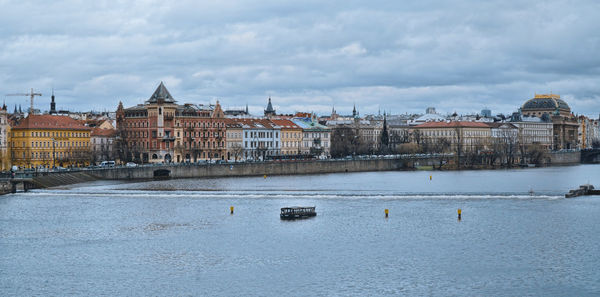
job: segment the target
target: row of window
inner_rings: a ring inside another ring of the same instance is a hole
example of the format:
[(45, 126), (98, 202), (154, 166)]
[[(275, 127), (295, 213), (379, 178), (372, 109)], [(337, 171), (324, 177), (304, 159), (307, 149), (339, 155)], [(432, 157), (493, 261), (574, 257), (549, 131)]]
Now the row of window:
[(275, 135), (275, 138), (279, 138), (279, 132), (263, 132), (249, 131), (251, 132), (245, 131), (245, 138), (273, 138), (273, 135)]
[(251, 142), (245, 141), (245, 148), (269, 148), (273, 147), (278, 148), (279, 146), (279, 142), (277, 141), (273, 142), (267, 141), (249, 141)]
[[(53, 141), (55, 142), (49, 141), (32, 141), (31, 143), (31, 147), (34, 148), (52, 148), (75, 147), (79, 148), (80, 147), (85, 147), (89, 146), (89, 142), (77, 141)], [(19, 147), (17, 142), (11, 142), (11, 147), (15, 148)], [(26, 142), (22, 142), (22, 148), (26, 148)]]
[[(87, 132), (56, 132), (38, 131), (34, 131), (29, 134), (28, 136), (26, 132), (21, 132), (21, 137), (31, 136), (32, 137), (80, 137), (78, 138), (85, 137), (89, 137), (89, 133)], [(19, 132), (12, 132), (12, 137), (18, 136)]]
[[(186, 148), (215, 148), (219, 147), (220, 148), (225, 147), (225, 141), (217, 142), (214, 141), (210, 142), (183, 142), (183, 146)], [(149, 142), (137, 142), (133, 141), (128, 144), (132, 148), (138, 147), (144, 149), (150, 149)], [(158, 143), (154, 140), (152, 143), (152, 149), (158, 149)], [(165, 142), (165, 148), (170, 149), (170, 142)], [(179, 146), (182, 144), (179, 142), (177, 142), (177, 146)]]
[[(31, 159), (50, 160), (52, 159), (52, 152), (47, 152), (41, 151), (43, 152), (31, 152)], [(76, 153), (74, 153), (59, 151), (61, 152), (55, 152), (54, 154), (55, 158), (67, 158), (71, 156), (76, 156)], [(26, 152), (22, 152), (21, 157), (24, 159), (26, 159), (28, 155)], [(11, 157), (14, 158), (16, 156), (14, 151), (11, 152)]]
[[(224, 128), (225, 124), (222, 122), (215, 123), (209, 122), (184, 122), (182, 127), (199, 128)], [(125, 123), (125, 127), (132, 128), (147, 128), (150, 126), (148, 121), (130, 121)], [(180, 127), (180, 122), (176, 122), (176, 127)]]

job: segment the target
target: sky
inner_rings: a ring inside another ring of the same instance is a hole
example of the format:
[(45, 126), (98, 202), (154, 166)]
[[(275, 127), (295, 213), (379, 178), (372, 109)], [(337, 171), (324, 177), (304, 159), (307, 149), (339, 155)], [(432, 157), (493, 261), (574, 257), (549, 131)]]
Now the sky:
[[(600, 111), (600, 1), (377, 1), (271, 1), (224, 1), (12, 1), (0, 0), (0, 95), (27, 92), (32, 88), (44, 95), (35, 99), (36, 109), (49, 110), (50, 94), (54, 88), (58, 109), (114, 111), (121, 100), (126, 107), (142, 103), (149, 98), (162, 80), (178, 103), (208, 104), (219, 101), (225, 109), (249, 106), (251, 113), (261, 114), (270, 96), (277, 113), (311, 112), (327, 116), (334, 106), (339, 114), (350, 114), (354, 103), (362, 115), (386, 111), (394, 114), (423, 113), (428, 106), (436, 107), (439, 113), (476, 113), (487, 107), (494, 113), (510, 114), (537, 93), (557, 93), (570, 105), (573, 112), (598, 118)], [(30, 98), (2, 96), (11, 111), (17, 103), (27, 108)]]

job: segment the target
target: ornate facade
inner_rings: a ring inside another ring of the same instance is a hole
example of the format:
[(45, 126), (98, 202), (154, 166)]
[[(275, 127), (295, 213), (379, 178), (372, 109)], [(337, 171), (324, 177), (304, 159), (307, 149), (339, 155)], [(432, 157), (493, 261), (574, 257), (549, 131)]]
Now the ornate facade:
[(537, 117), (542, 118), (545, 114), (549, 116), (553, 124), (553, 144), (552, 149), (556, 150), (567, 149), (576, 149), (578, 146), (578, 133), (579, 125), (576, 117), (571, 113), (571, 109), (565, 101), (561, 99), (559, 95), (553, 94), (535, 94), (534, 98), (529, 100), (524, 103), (521, 109), (521, 112), (524, 117)]
[(117, 119), (117, 152), (122, 162), (133, 161), (142, 163), (181, 162), (190, 162), (200, 160), (224, 160), (226, 153), (226, 131), (224, 114), (218, 101), (215, 105), (199, 105), (189, 104), (179, 105), (166, 88), (162, 81), (150, 98), (143, 104), (124, 109), (122, 103), (119, 104), (116, 115)]

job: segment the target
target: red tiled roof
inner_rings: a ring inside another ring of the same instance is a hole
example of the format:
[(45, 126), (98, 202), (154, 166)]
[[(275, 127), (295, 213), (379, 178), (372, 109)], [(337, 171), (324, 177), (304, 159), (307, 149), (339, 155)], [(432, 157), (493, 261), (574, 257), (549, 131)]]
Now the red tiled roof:
[(59, 129), (82, 130), (90, 130), (90, 128), (85, 126), (82, 122), (76, 120), (68, 116), (52, 115), (30, 115), (23, 120), (16, 126), (11, 129)]
[(246, 118), (233, 118), (232, 120), (236, 123), (242, 125), (248, 126), (248, 128), (255, 129), (273, 129), (273, 123), (270, 121), (266, 119)]
[(296, 117), (303, 117), (307, 118), (312, 116), (312, 114), (311, 113), (303, 112), (298, 112), (293, 116)]
[(113, 137), (116, 135), (117, 131), (113, 129), (109, 129), (93, 128), (91, 132), (91, 137)]
[(486, 123), (480, 122), (457, 121), (448, 122), (442, 121), (438, 122), (429, 122), (419, 125), (418, 125), (414, 128), (490, 128)]
[(284, 119), (271, 119), (270, 121), (274, 123), (276, 125), (282, 127), (280, 128), (289, 129), (300, 129), (302, 128), (290, 120)]

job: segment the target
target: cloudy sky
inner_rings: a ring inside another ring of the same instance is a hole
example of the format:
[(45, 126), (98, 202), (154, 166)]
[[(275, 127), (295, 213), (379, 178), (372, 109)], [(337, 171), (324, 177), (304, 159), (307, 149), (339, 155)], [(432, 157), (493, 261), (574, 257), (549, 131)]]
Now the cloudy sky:
[[(333, 106), (342, 114), (350, 113), (355, 102), (362, 115), (385, 110), (395, 113), (422, 113), (427, 106), (435, 106), (440, 113), (473, 113), (487, 107), (495, 113), (510, 113), (535, 94), (551, 92), (562, 95), (575, 113), (598, 117), (600, 110), (600, 1), (413, 1), (319, 1), (172, 1), (0, 1), (0, 90), (1, 94), (25, 92), (32, 88), (44, 94), (36, 99), (36, 108), (48, 109), (51, 90), (55, 89), (58, 108), (74, 110), (114, 110), (120, 100), (127, 106), (143, 103), (162, 80), (179, 103), (205, 103), (219, 101), (227, 108), (249, 105), (251, 112), (261, 113), (270, 95), (278, 112), (312, 111), (327, 115)], [(16, 104), (28, 105), (28, 97), (3, 97), (10, 109)]]

